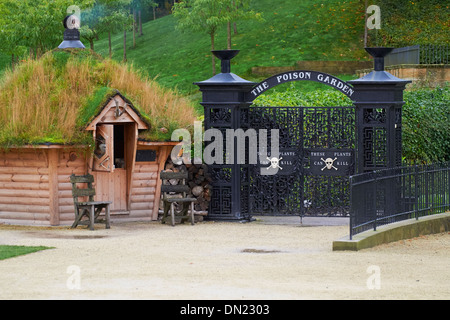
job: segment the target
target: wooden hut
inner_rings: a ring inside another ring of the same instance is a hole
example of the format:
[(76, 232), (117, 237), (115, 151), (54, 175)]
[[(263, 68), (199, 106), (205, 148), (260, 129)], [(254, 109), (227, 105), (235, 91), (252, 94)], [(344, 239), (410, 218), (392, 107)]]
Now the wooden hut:
[[(59, 72), (64, 80), (53, 78), (43, 80), (61, 83), (70, 82), (65, 90), (86, 90), (88, 94), (73, 105), (76, 120), (70, 130), (75, 132), (55, 134), (62, 122), (71, 122), (70, 113), (64, 121), (55, 116), (48, 128), (35, 129), (43, 134), (39, 138), (29, 132), (32, 126), (25, 125), (13, 117), (10, 109), (19, 108), (17, 91), (13, 94), (6, 93), (13, 88), (17, 88), (16, 78), (24, 79), (15, 74), (29, 72), (30, 66), (24, 66), (8, 74), (0, 87), (0, 125), (4, 125), (0, 128), (0, 223), (30, 225), (70, 225), (74, 220), (74, 209), (70, 179), (70, 174), (83, 175), (89, 173), (95, 177), (96, 201), (106, 200), (112, 201), (111, 220), (148, 221), (157, 219), (160, 199), (160, 184), (159, 173), (163, 168), (175, 143), (170, 141), (170, 126), (175, 127), (180, 125), (178, 120), (170, 122), (170, 116), (158, 114), (154, 105), (145, 109), (142, 96), (146, 94), (146, 85), (139, 84), (140, 91), (136, 93), (133, 89), (123, 85), (129, 96), (114, 88), (105, 88), (104, 83), (111, 85), (113, 79), (104, 74), (96, 74), (93, 82), (99, 87), (95, 89), (86, 84), (86, 89), (73, 88), (85, 79), (72, 80), (70, 73)], [(110, 61), (106, 62), (96, 57), (94, 67), (91, 59), (88, 63), (92, 70), (86, 70), (87, 74), (112, 69), (104, 65), (121, 67)], [(63, 95), (60, 90), (56, 97), (50, 98), (43, 108), (50, 104), (55, 103), (51, 112), (62, 112), (61, 104), (68, 104), (57, 100)], [(165, 97), (161, 111), (174, 108), (182, 101)], [(39, 103), (39, 99), (46, 99), (46, 86), (53, 85), (47, 82), (42, 84), (42, 96), (38, 96), (35, 101), (29, 101), (30, 108)], [(58, 50), (65, 68), (73, 53), (66, 50)], [(61, 63), (53, 52), (43, 63), (54, 67)], [(22, 83), (24, 89), (29, 97), (32, 84)], [(136, 97), (140, 102), (141, 106), (137, 107), (131, 97)], [(148, 138), (155, 136), (155, 132), (161, 135), (160, 140)], [(171, 95), (173, 93), (158, 89), (161, 94)], [(193, 116), (185, 120), (185, 125), (193, 120)], [(40, 117), (46, 118), (45, 112), (40, 111)], [(33, 125), (39, 126), (40, 118)], [(56, 70), (48, 70), (50, 76)], [(80, 77), (87, 77), (80, 71)], [(163, 127), (165, 120), (167, 125)]]

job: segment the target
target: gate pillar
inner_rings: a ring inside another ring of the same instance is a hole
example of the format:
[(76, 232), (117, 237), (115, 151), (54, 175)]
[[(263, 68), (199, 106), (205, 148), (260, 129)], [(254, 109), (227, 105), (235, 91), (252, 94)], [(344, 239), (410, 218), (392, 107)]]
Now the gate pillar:
[(380, 47), (378, 48), (366, 48), (367, 52), (374, 57), (374, 70), (370, 73), (360, 79), (348, 81), (353, 87), (355, 92), (353, 96), (354, 104), (356, 108), (356, 148), (357, 146), (356, 165), (357, 173), (361, 173), (386, 168), (390, 168), (401, 166), (402, 156), (402, 106), (404, 105), (403, 94), (406, 85), (412, 81), (399, 79), (384, 70), (384, 57), (394, 49)]
[[(356, 110), (356, 165), (357, 173), (369, 172), (387, 168), (401, 167), (402, 163), (402, 119), (403, 93), (407, 84), (411, 82), (397, 78), (384, 70), (384, 58), (393, 48), (366, 48), (367, 52), (374, 57), (374, 71), (359, 79), (348, 81), (354, 87), (354, 103)], [(369, 204), (372, 209), (370, 213), (374, 219), (383, 212), (401, 212), (402, 200), (400, 185), (395, 179), (378, 184), (377, 189), (360, 196), (366, 212)], [(353, 207), (352, 212), (360, 212), (357, 208)], [(351, 219), (355, 218), (351, 212)]]
[(219, 50), (211, 52), (221, 60), (221, 73), (216, 75), (209, 79), (204, 81), (195, 83), (199, 88), (202, 93), (202, 101), (201, 103), (204, 108), (204, 114), (205, 120), (204, 124), (205, 130), (214, 128), (222, 131), (223, 143), (223, 164), (209, 164), (212, 180), (212, 188), (211, 199), (207, 218), (213, 220), (247, 220), (250, 218), (248, 214), (248, 199), (242, 196), (248, 193), (242, 190), (247, 187), (245, 183), (241, 182), (247, 180), (245, 172), (237, 161), (237, 150), (238, 146), (234, 143), (234, 160), (226, 162), (226, 145), (225, 141), (227, 129), (236, 129), (241, 128), (241, 110), (249, 107), (252, 103), (248, 98), (248, 92), (254, 87), (255, 83), (246, 80), (230, 72), (230, 62), (239, 52), (239, 50)]

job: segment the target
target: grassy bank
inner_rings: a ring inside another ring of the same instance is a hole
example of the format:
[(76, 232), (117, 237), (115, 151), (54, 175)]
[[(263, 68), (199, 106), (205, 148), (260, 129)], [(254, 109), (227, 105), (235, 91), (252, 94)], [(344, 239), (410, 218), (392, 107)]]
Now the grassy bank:
[[(238, 34), (232, 36), (232, 47), (242, 51), (232, 62), (232, 72), (252, 81), (263, 80), (250, 74), (253, 66), (290, 66), (301, 60), (356, 60), (366, 58), (362, 43), (363, 19), (358, 15), (360, 4), (355, 1), (346, 1), (326, 0), (319, 4), (311, 0), (283, 0), (275, 2), (268, 0), (252, 1), (252, 9), (263, 14), (264, 21), (244, 21), (237, 24)], [(159, 19), (145, 23), (143, 27), (144, 36), (136, 36), (136, 46), (132, 48), (133, 42), (131, 31), (127, 35), (127, 59), (152, 77), (156, 77), (158, 82), (164, 86), (172, 88), (178, 88), (181, 92), (189, 94), (197, 90), (193, 82), (205, 80), (212, 76), (211, 58), (210, 53), (211, 48), (209, 36), (205, 33), (184, 32), (176, 28), (177, 23), (174, 17), (170, 15)], [(121, 61), (123, 57), (123, 31), (112, 36), (113, 59)], [(95, 50), (104, 56), (108, 55), (108, 40), (105, 36), (95, 43)], [(219, 30), (216, 40), (216, 49), (226, 49), (226, 26)]]

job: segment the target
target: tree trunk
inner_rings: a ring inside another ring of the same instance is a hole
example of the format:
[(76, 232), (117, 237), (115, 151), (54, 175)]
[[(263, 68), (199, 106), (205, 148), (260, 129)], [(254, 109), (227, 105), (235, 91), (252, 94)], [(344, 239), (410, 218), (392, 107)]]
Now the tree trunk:
[(231, 22), (228, 22), (227, 25), (227, 47), (230, 51), (232, 45), (231, 42)]
[(133, 48), (137, 47), (136, 46), (136, 11), (133, 7)]
[(125, 62), (127, 61), (126, 54), (126, 38), (127, 34), (126, 30), (126, 26), (124, 26), (124, 35), (123, 50), (123, 61)]
[(153, 10), (153, 20), (156, 20), (156, 8), (154, 5)]
[(36, 48), (36, 59), (39, 59), (41, 56), (41, 52), (45, 51), (41, 48), (43, 47), (42, 44), (39, 44)]
[(367, 39), (368, 35), (367, 24), (367, 10), (368, 2), (369, 1), (365, 0), (365, 13), (364, 24), (365, 28), (364, 29), (364, 47), (367, 47)]
[[(237, 27), (237, 23), (235, 22), (233, 23), (234, 35), (237, 35), (238, 33)], [(233, 5), (235, 5), (235, 7), (238, 11), (239, 9), (239, 5), (234, 1), (233, 0)]]
[(94, 50), (94, 40), (92, 37), (91, 39), (89, 39), (90, 44), (90, 48), (93, 52)]
[(112, 58), (112, 47), (111, 36), (111, 32), (109, 29), (108, 33), (109, 49), (109, 57)]
[[(216, 75), (216, 71), (215, 58), (214, 54), (211, 53), (212, 57), (212, 68), (213, 76)], [(210, 35), (211, 37), (211, 50), (215, 50), (215, 35), (213, 31)]]
[(139, 21), (139, 28), (140, 30), (139, 35), (142, 36), (143, 34), (142, 18), (141, 10), (138, 11)]

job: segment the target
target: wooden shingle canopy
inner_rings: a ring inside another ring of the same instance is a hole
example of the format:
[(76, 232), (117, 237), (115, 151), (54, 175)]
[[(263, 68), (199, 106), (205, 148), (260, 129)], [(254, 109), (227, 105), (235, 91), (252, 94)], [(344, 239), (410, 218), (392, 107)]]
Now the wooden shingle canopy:
[(137, 123), (137, 130), (145, 130), (149, 129), (149, 125), (143, 118), (130, 101), (117, 91), (115, 94), (111, 95), (110, 99), (90, 123), (87, 125), (86, 130), (91, 131), (97, 130), (96, 129), (97, 124), (104, 123), (112, 123), (117, 124), (124, 123)]

